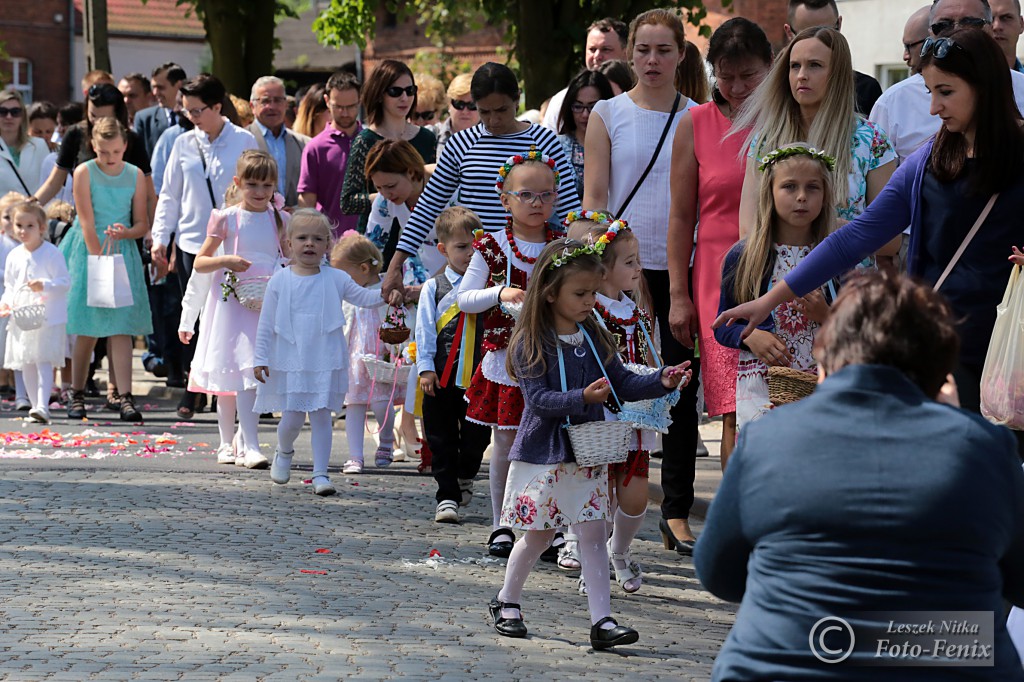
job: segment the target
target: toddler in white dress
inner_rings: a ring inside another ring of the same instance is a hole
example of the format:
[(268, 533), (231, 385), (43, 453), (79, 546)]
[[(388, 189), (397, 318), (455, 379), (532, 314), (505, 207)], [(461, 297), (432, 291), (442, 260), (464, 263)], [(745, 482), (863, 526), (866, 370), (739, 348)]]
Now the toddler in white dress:
[(380, 291), (363, 288), (342, 270), (320, 266), (330, 244), (331, 227), (327, 217), (313, 209), (301, 209), (294, 212), (287, 231), (293, 265), (273, 275), (266, 292), (256, 335), (254, 376), (258, 383), (254, 412), (282, 412), (278, 428), (278, 444), (271, 469), (271, 479), (278, 484), (288, 483), (295, 441), (308, 415), (311, 427), (311, 442), (313, 454), (313, 492), (322, 497), (336, 493), (328, 478), (332, 439), (331, 412), (341, 412), (348, 385), (349, 354), (344, 334), (343, 300), (364, 308), (383, 305)]

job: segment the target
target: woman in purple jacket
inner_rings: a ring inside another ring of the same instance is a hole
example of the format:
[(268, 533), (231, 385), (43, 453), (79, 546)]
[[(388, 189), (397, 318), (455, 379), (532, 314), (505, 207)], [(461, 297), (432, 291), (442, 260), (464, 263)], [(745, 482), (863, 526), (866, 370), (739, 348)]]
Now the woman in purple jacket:
[(592, 624), (589, 641), (596, 650), (638, 641), (637, 631), (617, 624), (611, 616), (607, 543), (608, 477), (606, 466), (578, 466), (565, 425), (605, 420), (604, 404), (615, 391), (616, 400), (641, 400), (661, 397), (689, 381), (688, 362), (644, 376), (629, 372), (618, 359), (616, 345), (592, 314), (604, 271), (600, 256), (604, 243), (593, 246), (565, 238), (551, 241), (538, 256), (522, 310), (509, 343), (508, 371), (523, 391), (525, 408), (509, 457), (511, 462), (501, 515), (501, 525), (526, 530), (512, 549), (502, 589), (489, 606), (495, 629), (506, 637), (525, 637), (527, 632), (518, 602), (526, 579), (541, 553), (550, 546), (557, 528), (568, 526), (577, 534)]
[[(1010, 77), (995, 40), (978, 29), (959, 29), (942, 38), (928, 38), (922, 49), (921, 73), (932, 96), (931, 112), (943, 119), (942, 127), (935, 137), (908, 158), (865, 212), (827, 238), (781, 283), (756, 300), (722, 312), (714, 326), (746, 320), (745, 337), (779, 305), (812, 290), (847, 270), (911, 225), (907, 272), (932, 284), (939, 284), (959, 321), (960, 350), (955, 377), (962, 408), (980, 413), (980, 377), (995, 319), (1010, 272), (1009, 256), (1013, 247), (1024, 242), (1019, 224), (1024, 211), (1024, 122), (1015, 104)], [(994, 197), (990, 212), (957, 260), (957, 254), (974, 224)], [(1024, 456), (1024, 436), (1017, 432), (1020, 453)]]

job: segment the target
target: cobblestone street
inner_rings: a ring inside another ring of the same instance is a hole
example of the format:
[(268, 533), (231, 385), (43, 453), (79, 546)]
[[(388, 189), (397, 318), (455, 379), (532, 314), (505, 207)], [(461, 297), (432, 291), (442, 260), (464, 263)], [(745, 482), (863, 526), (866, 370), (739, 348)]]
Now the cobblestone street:
[[(0, 680), (312, 680), (408, 678), (495, 679), (705, 679), (733, 620), (734, 609), (700, 589), (691, 562), (661, 548), (654, 504), (633, 551), (646, 573), (641, 593), (628, 597), (613, 583), (613, 613), (642, 633), (639, 644), (596, 655), (589, 646), (586, 598), (577, 594), (575, 577), (541, 563), (527, 584), (522, 603), (531, 635), (526, 641), (501, 638), (491, 628), (485, 605), (501, 585), (504, 561), (487, 558), (483, 543), (490, 529), (485, 471), (459, 526), (433, 523), (433, 479), (417, 474), (414, 461), (346, 478), (336, 468), (344, 459), (343, 421), (336, 424), (332, 476), (340, 494), (329, 498), (316, 498), (302, 481), (309, 476), (308, 432), (301, 437), (290, 484), (272, 485), (268, 472), (216, 465), (212, 452), (217, 440), (214, 416), (203, 412), (191, 426), (175, 421), (172, 400), (150, 398), (146, 426), (133, 429), (96, 412), (88, 424), (57, 423), (50, 428), (69, 442), (123, 439), (69, 450), (40, 446), (36, 459), (10, 445), (12, 431), (40, 432), (7, 412), (0, 418), (8, 445), (0, 459), (0, 620)], [(273, 452), (273, 424), (260, 424), (265, 454)], [(102, 436), (75, 437), (89, 427)], [(700, 466), (717, 467), (717, 458), (700, 460)]]

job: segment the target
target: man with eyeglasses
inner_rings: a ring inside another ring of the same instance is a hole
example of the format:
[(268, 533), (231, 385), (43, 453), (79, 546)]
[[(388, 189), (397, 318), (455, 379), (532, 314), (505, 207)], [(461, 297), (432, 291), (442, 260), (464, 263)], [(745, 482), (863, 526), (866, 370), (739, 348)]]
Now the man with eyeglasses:
[(285, 124), (288, 102), (283, 81), (275, 76), (265, 76), (260, 78), (252, 85), (250, 103), (256, 120), (248, 128), (255, 138), (259, 149), (269, 153), (278, 164), (278, 192), (284, 196), (286, 208), (298, 206), (298, 187), (303, 151), (310, 138), (290, 130)]
[[(926, 87), (923, 77), (918, 73), (888, 88), (872, 109), (869, 119), (885, 131), (900, 158), (905, 159), (937, 132), (941, 125), (941, 119), (931, 114), (931, 96)], [(957, 29), (975, 28), (993, 35), (992, 10), (987, 0), (936, 0), (931, 7), (928, 20), (931, 35), (937, 37)], [(1012, 84), (1018, 109), (1024, 111), (1024, 74), (1011, 70)], [(923, 42), (917, 49), (919, 55), (924, 46)]]
[[(602, 63), (612, 60), (627, 60), (626, 49), (628, 37), (628, 26), (618, 19), (608, 17), (595, 22), (588, 28), (585, 47), (585, 65), (588, 70), (597, 70)], [(568, 86), (551, 97), (541, 125), (558, 133), (558, 119), (568, 88)]]
[(903, 35), (903, 43), (904, 51), (903, 58), (912, 76), (920, 72), (921, 48), (930, 34), (928, 22), (931, 6), (927, 5), (916, 11), (906, 22)]
[[(784, 24), (784, 31), (789, 42), (798, 34), (809, 27), (826, 26), (841, 32), (842, 20), (835, 0), (789, 0), (788, 13), (788, 23)], [(854, 70), (855, 92), (855, 111), (866, 116), (883, 92), (876, 78)]]
[(1017, 43), (1024, 30), (1024, 18), (1022, 18), (1020, 0), (989, 0), (990, 7), (992, 12), (992, 30), (994, 38), (1006, 57), (1009, 65), (1015, 71), (1024, 73), (1024, 66), (1018, 58), (1016, 53)]
[(301, 171), (298, 183), (298, 206), (317, 208), (331, 220), (336, 238), (347, 230), (358, 228), (359, 214), (348, 215), (341, 212), (340, 197), (348, 163), (351, 144), (362, 128), (358, 119), (361, 85), (354, 74), (339, 70), (329, 78), (324, 96), (331, 118), (326, 128), (306, 145), (302, 158)]

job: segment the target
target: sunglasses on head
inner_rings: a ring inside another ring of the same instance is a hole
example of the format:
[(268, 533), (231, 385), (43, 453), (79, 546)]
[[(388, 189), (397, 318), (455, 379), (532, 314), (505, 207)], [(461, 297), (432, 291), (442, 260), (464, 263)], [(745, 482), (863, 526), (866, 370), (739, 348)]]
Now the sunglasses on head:
[(466, 110), (475, 111), (477, 110), (477, 106), (475, 102), (468, 102), (460, 100), (456, 100), (452, 99), (451, 102), (451, 106), (457, 110), (460, 111)]
[(437, 113), (433, 110), (428, 111), (418, 112), (413, 112), (410, 117), (414, 120), (433, 121)]
[(951, 39), (947, 38), (928, 38), (924, 43), (920, 55), (924, 59), (930, 52), (936, 59), (944, 59), (952, 48), (963, 49)]
[(19, 107), (13, 107), (9, 108), (5, 107), (0, 107), (0, 118), (9, 117), (13, 118), (17, 118), (21, 116), (23, 112), (23, 109)]
[(404, 88), (397, 86), (393, 86), (389, 87), (385, 90), (385, 94), (390, 97), (395, 98), (400, 97), (403, 93), (410, 97), (416, 96), (418, 89), (416, 85), (411, 85)]
[(940, 36), (945, 33), (949, 32), (955, 28), (971, 28), (980, 29), (991, 23), (982, 18), (972, 17), (966, 17), (956, 20), (942, 20), (935, 23), (930, 26), (930, 30), (934, 36)]
[(115, 88), (107, 84), (93, 84), (88, 91), (88, 99), (94, 104), (99, 106), (116, 104), (116, 102), (123, 99), (123, 95)]

